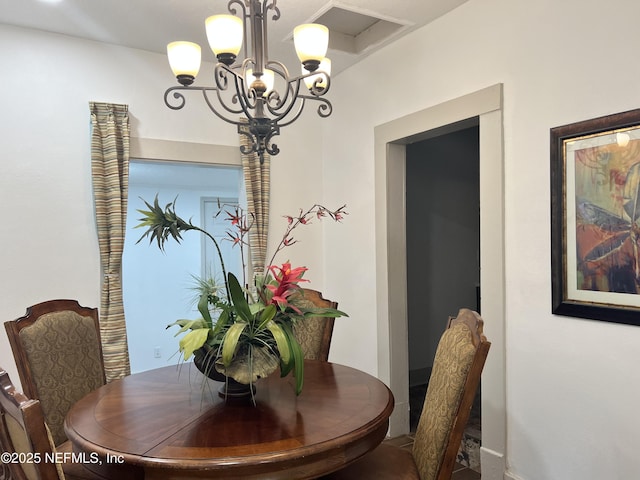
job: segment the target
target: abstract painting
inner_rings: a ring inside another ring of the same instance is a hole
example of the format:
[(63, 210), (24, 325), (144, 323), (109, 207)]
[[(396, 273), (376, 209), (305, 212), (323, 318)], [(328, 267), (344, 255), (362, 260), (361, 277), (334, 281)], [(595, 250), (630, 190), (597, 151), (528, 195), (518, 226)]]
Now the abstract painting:
[(640, 325), (640, 109), (557, 127), (551, 129), (552, 313), (629, 324)]

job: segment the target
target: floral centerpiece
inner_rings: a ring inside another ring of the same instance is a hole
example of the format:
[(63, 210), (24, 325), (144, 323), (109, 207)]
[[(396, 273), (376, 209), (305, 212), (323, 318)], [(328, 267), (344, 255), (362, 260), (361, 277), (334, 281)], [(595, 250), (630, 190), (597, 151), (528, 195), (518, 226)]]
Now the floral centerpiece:
[[(284, 234), (264, 272), (255, 275), (254, 288), (248, 288), (245, 278), (246, 272), (242, 271), (243, 285), (234, 273), (227, 272), (218, 242), (210, 233), (176, 215), (175, 200), (162, 208), (156, 195), (153, 205), (145, 201), (148, 210), (138, 210), (143, 216), (138, 227), (148, 227), (138, 242), (148, 236), (150, 244), (155, 240), (161, 252), (169, 239), (180, 243), (183, 233), (189, 231), (200, 232), (212, 241), (217, 252), (224, 280), (220, 285), (214, 280), (201, 280), (198, 308), (201, 317), (193, 320), (182, 319), (168, 325), (180, 327), (176, 335), (184, 334), (179, 342), (179, 351), (185, 362), (193, 356), (199, 369), (212, 378), (216, 372), (252, 388), (254, 381), (279, 369), (283, 377), (293, 372), (296, 382), (296, 395), (303, 391), (304, 359), (302, 350), (294, 334), (294, 325), (308, 317), (330, 317), (347, 316), (344, 312), (330, 308), (310, 308), (301, 294), (300, 283), (308, 281), (303, 277), (307, 267), (293, 268), (289, 262), (274, 265), (276, 255), (284, 248), (297, 243), (292, 234), (297, 227), (311, 224), (313, 219), (329, 218), (338, 222), (346, 216), (345, 205), (333, 211), (317, 203), (306, 211), (300, 210), (297, 216), (286, 216), (287, 224)], [(237, 206), (221, 206), (218, 214), (225, 212), (230, 223), (227, 239), (242, 248), (247, 245), (246, 237), (253, 223), (252, 217)]]

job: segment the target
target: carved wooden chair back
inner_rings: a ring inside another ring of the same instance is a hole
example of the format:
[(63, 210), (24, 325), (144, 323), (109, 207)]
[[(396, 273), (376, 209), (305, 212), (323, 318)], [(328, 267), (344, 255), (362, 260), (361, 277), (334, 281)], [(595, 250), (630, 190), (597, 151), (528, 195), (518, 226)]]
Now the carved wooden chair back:
[(86, 394), (105, 384), (105, 376), (97, 309), (80, 306), (76, 300), (51, 300), (29, 307), (24, 316), (12, 321), (5, 322), (5, 326), (25, 395), (30, 398), (39, 400), (56, 447), (67, 440), (63, 427), (64, 418), (71, 406)]
[[(305, 359), (327, 361), (328, 359), (334, 325), (335, 318), (331, 317), (309, 317), (303, 322), (299, 322), (294, 327), (294, 334), (301, 346)], [(321, 293), (315, 290), (302, 288), (299, 294), (304, 299), (296, 301), (308, 302), (310, 307), (321, 308), (332, 308), (337, 309), (337, 302), (324, 299)]]

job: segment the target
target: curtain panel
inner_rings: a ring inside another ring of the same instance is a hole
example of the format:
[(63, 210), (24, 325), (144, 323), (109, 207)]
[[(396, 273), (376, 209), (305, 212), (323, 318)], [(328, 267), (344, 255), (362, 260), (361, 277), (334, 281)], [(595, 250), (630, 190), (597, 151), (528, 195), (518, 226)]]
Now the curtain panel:
[(130, 131), (127, 105), (90, 102), (91, 122), (91, 160), (96, 219), (101, 265), (103, 275), (100, 311), (100, 327), (106, 378), (107, 382), (130, 374), (130, 368), (124, 312), (121, 275), (127, 211), (127, 201), (129, 162), (129, 147)]

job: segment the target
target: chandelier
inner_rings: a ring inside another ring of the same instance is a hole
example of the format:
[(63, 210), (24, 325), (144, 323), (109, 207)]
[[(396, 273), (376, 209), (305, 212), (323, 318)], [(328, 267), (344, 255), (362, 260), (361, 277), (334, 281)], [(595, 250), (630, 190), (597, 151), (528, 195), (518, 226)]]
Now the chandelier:
[[(325, 57), (328, 46), (328, 28), (319, 24), (304, 24), (294, 28), (294, 45), (302, 66), (300, 75), (291, 76), (284, 63), (269, 59), (267, 45), (267, 16), (276, 22), (280, 17), (280, 11), (276, 4), (278, 0), (232, 0), (227, 4), (230, 14), (210, 16), (205, 22), (208, 42), (218, 61), (214, 68), (215, 86), (195, 86), (194, 82), (201, 65), (201, 49), (198, 44), (183, 41), (173, 42), (167, 46), (169, 63), (180, 85), (167, 89), (164, 96), (165, 105), (174, 110), (182, 109), (186, 102), (183, 91), (201, 91), (208, 108), (222, 120), (237, 126), (238, 133), (247, 137), (249, 141), (240, 147), (243, 154), (257, 152), (262, 163), (264, 153), (277, 156), (279, 149), (272, 138), (280, 133), (280, 128), (292, 124), (301, 114), (307, 101), (319, 102), (317, 112), (320, 117), (328, 117), (332, 112), (332, 104), (323, 97), (330, 88), (330, 60)], [(243, 58), (237, 58), (244, 43)]]

